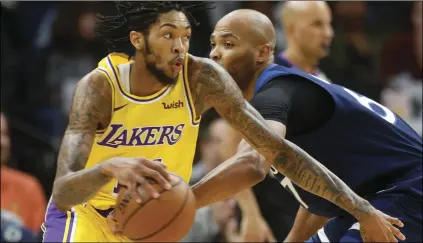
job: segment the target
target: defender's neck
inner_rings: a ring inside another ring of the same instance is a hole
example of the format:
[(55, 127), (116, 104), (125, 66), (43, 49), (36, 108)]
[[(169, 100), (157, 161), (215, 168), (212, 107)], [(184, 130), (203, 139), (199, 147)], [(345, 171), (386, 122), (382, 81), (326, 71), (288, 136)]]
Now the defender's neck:
[(255, 73), (252, 79), (250, 80), (249, 85), (246, 91), (243, 91), (244, 98), (249, 101), (253, 98), (254, 94), (254, 91), (259, 78), (263, 71), (270, 65), (274, 63), (272, 58), (272, 60), (270, 60), (265, 64), (261, 64), (263, 65), (259, 67)]

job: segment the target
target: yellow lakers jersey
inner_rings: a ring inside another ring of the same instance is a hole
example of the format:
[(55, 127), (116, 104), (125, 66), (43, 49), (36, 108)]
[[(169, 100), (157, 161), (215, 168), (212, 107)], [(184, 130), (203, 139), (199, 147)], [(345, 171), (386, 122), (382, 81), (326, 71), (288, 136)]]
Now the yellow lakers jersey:
[[(110, 83), (113, 92), (112, 103), (113, 107), (111, 121), (108, 127), (103, 130), (98, 130), (86, 167), (90, 168), (101, 162), (116, 156), (131, 157), (144, 157), (151, 160), (157, 160), (166, 164), (169, 171), (182, 177), (187, 183), (190, 179), (198, 132), (199, 119), (195, 113), (187, 78), (188, 54), (183, 69), (179, 74), (176, 84), (167, 86), (154, 94), (146, 97), (138, 97), (130, 93), (130, 68), (132, 61), (126, 56), (115, 52), (100, 61), (96, 71), (104, 75)], [(99, 191), (88, 203), (98, 209), (107, 209), (114, 206), (119, 186), (116, 180), (112, 180)]]

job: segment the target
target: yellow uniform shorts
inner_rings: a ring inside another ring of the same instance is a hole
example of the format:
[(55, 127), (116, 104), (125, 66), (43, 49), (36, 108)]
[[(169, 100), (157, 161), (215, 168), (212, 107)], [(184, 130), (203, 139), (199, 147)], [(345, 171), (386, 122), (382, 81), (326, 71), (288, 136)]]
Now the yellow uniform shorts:
[(95, 208), (88, 204), (80, 205), (74, 207), (70, 210), (66, 212), (60, 212), (54, 204), (50, 200), (47, 210), (45, 222), (42, 226), (43, 233), (43, 242), (131, 242), (128, 238), (121, 236), (115, 236), (112, 232), (105, 216), (101, 215)]

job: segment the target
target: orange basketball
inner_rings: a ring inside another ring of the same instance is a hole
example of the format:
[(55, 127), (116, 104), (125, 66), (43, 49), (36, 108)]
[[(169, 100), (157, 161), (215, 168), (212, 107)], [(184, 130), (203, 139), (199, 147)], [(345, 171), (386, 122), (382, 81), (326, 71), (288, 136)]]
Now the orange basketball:
[(160, 193), (160, 198), (156, 199), (151, 197), (144, 199), (141, 203), (137, 203), (132, 195), (126, 194), (126, 187), (121, 187), (117, 200), (115, 212), (115, 219), (121, 227), (123, 234), (132, 240), (140, 242), (151, 242), (155, 241), (164, 242), (179, 242), (189, 231), (194, 221), (196, 209), (195, 197), (187, 183), (181, 178), (174, 174), (170, 174), (172, 189), (168, 190), (163, 189), (156, 183), (152, 181), (151, 183), (156, 190)]

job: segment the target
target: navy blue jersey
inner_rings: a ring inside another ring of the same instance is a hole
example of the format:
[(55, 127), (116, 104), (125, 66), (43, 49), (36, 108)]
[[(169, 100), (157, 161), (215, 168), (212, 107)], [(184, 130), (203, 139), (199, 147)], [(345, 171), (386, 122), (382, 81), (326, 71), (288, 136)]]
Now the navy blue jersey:
[[(341, 179), (360, 196), (367, 198), (395, 189), (402, 190), (421, 201), (422, 194), (421, 184), (422, 174), (422, 138), (400, 118), (387, 108), (372, 100), (344, 87), (327, 82), (293, 67), (286, 67), (274, 64), (266, 69), (260, 76), (255, 89), (256, 94), (269, 81), (284, 75), (297, 75), (318, 85), (328, 92), (334, 100), (335, 110), (330, 120), (317, 129), (301, 135), (287, 136), (287, 139), (300, 147), (324, 165)], [(312, 213), (327, 217), (332, 217), (342, 214), (342, 210), (324, 199), (307, 192), (294, 185), (286, 178), (272, 169), (276, 177), (283, 186), (291, 191), (300, 203)]]

